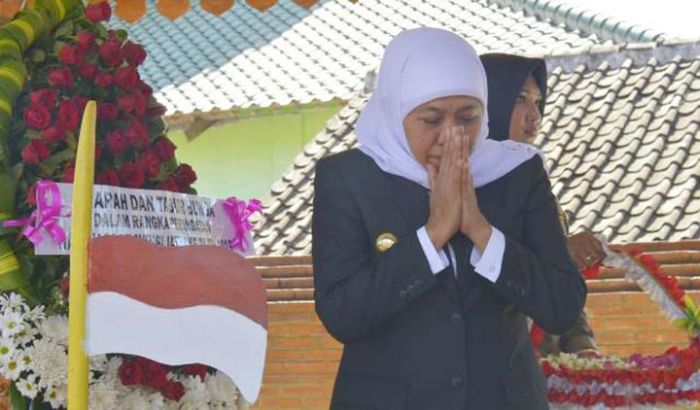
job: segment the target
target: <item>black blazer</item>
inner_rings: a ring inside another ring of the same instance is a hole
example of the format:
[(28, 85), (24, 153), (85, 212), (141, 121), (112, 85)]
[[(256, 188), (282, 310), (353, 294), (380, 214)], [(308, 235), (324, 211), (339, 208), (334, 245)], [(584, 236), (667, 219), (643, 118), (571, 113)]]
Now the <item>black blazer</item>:
[[(498, 180), (476, 190), (480, 207), (486, 218), (507, 237), (501, 274), (495, 284), (475, 273), (470, 264), (466, 263), (467, 286), (459, 287), (448, 269), (433, 276), (415, 231), (427, 222), (429, 213), (428, 190), (411, 181), (382, 172), (370, 157), (355, 149), (322, 159), (316, 167), (313, 225), (313, 256), (316, 311), (330, 334), (345, 345), (335, 385), (331, 409), (417, 409), (523, 410), (548, 408), (545, 381), (531, 348), (525, 316), (530, 316), (548, 332), (562, 334), (576, 323), (585, 301), (586, 286), (568, 252), (547, 175), (537, 155)], [(376, 248), (376, 238), (383, 233), (393, 233), (398, 239), (392, 247), (382, 253)], [(455, 250), (468, 256), (472, 246), (468, 242), (464, 249)]]

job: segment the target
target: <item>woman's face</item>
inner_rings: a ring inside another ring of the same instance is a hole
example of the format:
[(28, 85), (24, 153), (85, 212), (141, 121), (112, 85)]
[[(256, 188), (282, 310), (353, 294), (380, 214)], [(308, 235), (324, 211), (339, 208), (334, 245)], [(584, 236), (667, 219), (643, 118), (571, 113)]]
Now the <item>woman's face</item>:
[(539, 131), (541, 126), (541, 118), (540, 105), (542, 98), (542, 94), (534, 78), (530, 75), (528, 76), (519, 93), (511, 115), (509, 134), (509, 138), (516, 141), (531, 144)]
[(445, 141), (443, 140), (446, 130), (452, 127), (462, 126), (469, 139), (469, 145), (470, 151), (478, 137), (483, 115), (483, 109), (480, 101), (472, 97), (464, 96), (450, 96), (429, 101), (417, 107), (404, 118), (403, 125), (409, 145), (416, 159), (422, 164), (432, 163), (438, 167), (442, 152), (441, 147)]

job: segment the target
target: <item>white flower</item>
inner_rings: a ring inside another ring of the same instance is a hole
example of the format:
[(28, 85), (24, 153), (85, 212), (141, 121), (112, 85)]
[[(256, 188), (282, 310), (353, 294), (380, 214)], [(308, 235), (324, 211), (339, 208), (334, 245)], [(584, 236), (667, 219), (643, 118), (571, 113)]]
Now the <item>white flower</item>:
[(68, 321), (66, 316), (60, 315), (53, 315), (55, 316), (50, 316), (38, 324), (39, 332), (43, 337), (53, 341), (62, 346), (67, 346), (68, 342)]
[(119, 403), (118, 407), (126, 409), (129, 408), (122, 406), (121, 401), (118, 401), (118, 391), (108, 384), (106, 383), (98, 382), (90, 386), (89, 397), (89, 409), (99, 410), (116, 408), (118, 402)]
[(99, 372), (103, 372), (106, 366), (107, 366), (108, 360), (106, 355), (94, 355), (96, 356), (91, 356), (88, 358), (89, 360), (91, 370), (93, 370)]
[(44, 306), (42, 305), (38, 305), (28, 312), (26, 314), (26, 319), (27, 321), (35, 323), (45, 319), (45, 315), (44, 310)]
[[(119, 357), (112, 357), (108, 359), (103, 367), (101, 377), (98, 379), (103, 383), (120, 387), (122, 386), (121, 381), (119, 377), (119, 369), (122, 363), (122, 359)], [(124, 388), (130, 388), (128, 386)]]
[(216, 372), (207, 377), (204, 383), (211, 397), (211, 402), (210, 404), (212, 408), (235, 408), (236, 406), (238, 395), (238, 391), (235, 385), (228, 376), (220, 372)]
[(8, 361), (12, 358), (16, 349), (15, 343), (9, 338), (2, 337), (0, 340), (0, 364), (6, 363)]
[(61, 407), (65, 407), (66, 403), (66, 384), (62, 384), (56, 387), (50, 385), (44, 394), (44, 400), (48, 402), (52, 408), (57, 409)]
[(24, 368), (24, 369), (28, 369), (32, 367), (33, 361), (31, 354), (25, 350), (22, 350), (18, 355), (18, 359), (22, 364)]
[[(164, 396), (159, 392), (154, 392), (147, 395), (148, 407), (145, 408), (154, 409), (162, 409), (166, 408), (166, 404)], [(173, 401), (168, 400), (169, 403)]]
[(20, 358), (20, 354), (24, 352), (16, 352), (10, 360), (9, 360), (0, 367), (0, 371), (5, 378), (12, 380), (17, 380), (19, 377), (21, 372), (25, 370), (26, 367)]
[(0, 317), (0, 329), (3, 337), (10, 337), (15, 335), (23, 331), (26, 325), (24, 321), (23, 315), (19, 312), (12, 311), (6, 310)]
[(32, 359), (31, 367), (35, 373), (39, 378), (39, 386), (43, 388), (50, 386), (58, 386), (65, 382), (68, 369), (67, 362), (67, 355), (64, 348), (56, 344), (44, 339), (39, 339), (34, 342), (33, 346), (27, 349), (27, 353), (31, 355)]
[(38, 387), (36, 377), (35, 375), (30, 373), (28, 376), (21, 379), (15, 382), (17, 390), (24, 396), (34, 400), (38, 391)]
[(27, 345), (33, 341), (39, 333), (38, 330), (32, 327), (26, 327), (20, 332), (14, 336), (15, 341), (17, 345), (23, 347)]
[(140, 388), (130, 388), (119, 400), (120, 409), (127, 410), (144, 410), (152, 408), (149, 398), (150, 394), (146, 393), (144, 389)]
[(185, 394), (180, 401), (180, 410), (200, 410), (209, 408), (210, 395), (205, 386), (198, 376), (189, 376), (180, 379), (185, 388)]
[(6, 308), (12, 310), (17, 310), (26, 312), (28, 308), (23, 299), (21, 295), (15, 293), (11, 293), (5, 297), (4, 297), (1, 304)]

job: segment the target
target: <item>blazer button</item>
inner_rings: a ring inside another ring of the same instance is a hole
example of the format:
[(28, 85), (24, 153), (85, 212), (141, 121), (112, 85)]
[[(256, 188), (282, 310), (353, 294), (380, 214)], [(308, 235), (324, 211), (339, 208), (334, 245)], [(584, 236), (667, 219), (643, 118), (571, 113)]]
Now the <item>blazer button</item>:
[(407, 288), (407, 290), (409, 294), (413, 294), (415, 291), (415, 286), (413, 285), (408, 285)]
[(450, 383), (452, 388), (456, 390), (459, 389), (463, 388), (464, 381), (463, 377), (459, 376), (455, 376), (451, 378)]
[(406, 290), (400, 290), (399, 293), (399, 297), (402, 298), (406, 298), (408, 294)]
[(453, 313), (450, 317), (449, 319), (450, 323), (454, 325), (458, 325), (462, 323), (462, 319), (463, 319), (462, 315), (458, 313)]
[(417, 279), (414, 283), (414, 284), (416, 287), (420, 287), (423, 286), (424, 283), (422, 279)]

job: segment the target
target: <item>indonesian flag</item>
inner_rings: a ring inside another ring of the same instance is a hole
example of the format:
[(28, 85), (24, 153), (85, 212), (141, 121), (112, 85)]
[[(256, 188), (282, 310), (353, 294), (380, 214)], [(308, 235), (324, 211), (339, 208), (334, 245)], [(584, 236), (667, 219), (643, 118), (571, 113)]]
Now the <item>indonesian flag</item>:
[(267, 317), (266, 294), (262, 280), (250, 263), (231, 250), (210, 246), (161, 247), (137, 238), (122, 236), (94, 238), (89, 245), (89, 269), (87, 311), (87, 332), (86, 351), (91, 355), (114, 353), (137, 355), (170, 365), (201, 363), (215, 368), (231, 377), (248, 403), (257, 401), (262, 379), (267, 343)]

